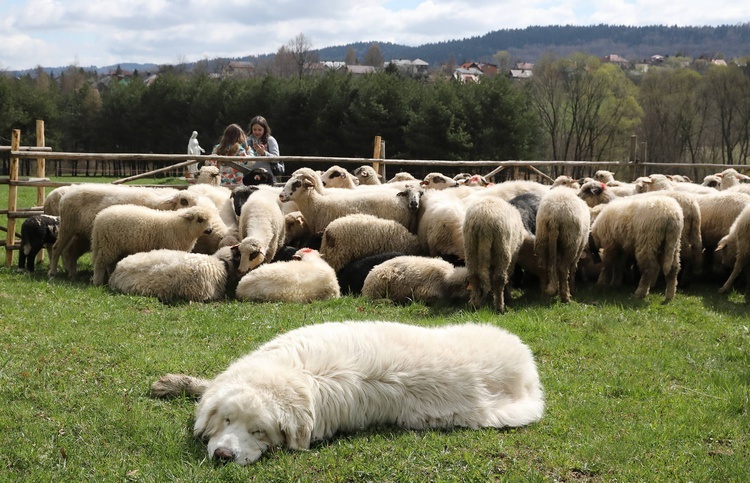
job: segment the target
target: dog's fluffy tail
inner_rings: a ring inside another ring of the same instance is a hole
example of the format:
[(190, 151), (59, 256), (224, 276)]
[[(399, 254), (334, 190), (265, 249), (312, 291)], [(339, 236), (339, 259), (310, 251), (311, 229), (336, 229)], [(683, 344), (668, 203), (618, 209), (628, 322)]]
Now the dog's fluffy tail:
[(166, 374), (160, 378), (151, 385), (151, 396), (155, 398), (164, 398), (185, 395), (199, 397), (204, 393), (212, 381), (181, 374)]

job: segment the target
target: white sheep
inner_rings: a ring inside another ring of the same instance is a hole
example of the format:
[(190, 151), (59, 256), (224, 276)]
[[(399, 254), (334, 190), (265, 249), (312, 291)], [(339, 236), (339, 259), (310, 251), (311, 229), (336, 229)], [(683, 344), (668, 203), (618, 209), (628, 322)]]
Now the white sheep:
[(278, 201), (278, 191), (274, 188), (263, 185), (259, 185), (257, 190), (242, 206), (239, 222), (239, 234), (241, 241), (239, 246), (242, 256), (240, 266), (240, 272), (245, 273), (250, 270), (265, 262), (270, 262), (284, 243), (285, 237), (285, 218)]
[(432, 258), (416, 256), (399, 256), (383, 262), (373, 267), (365, 279), (362, 289), (362, 295), (374, 300), (383, 299), (388, 299), (396, 303), (407, 303), (419, 301), (429, 305), (442, 301), (455, 300), (465, 302), (469, 300), (468, 285), (468, 270), (464, 267), (455, 267), (450, 263), (439, 258)]
[(212, 213), (203, 207), (198, 206), (172, 211), (163, 211), (137, 205), (114, 205), (101, 211), (94, 220), (91, 243), (92, 250), (93, 278), (94, 285), (105, 284), (107, 276), (113, 272), (118, 261), (130, 254), (158, 249), (170, 249), (190, 252), (200, 236), (211, 232)]
[(61, 199), (65, 193), (69, 190), (70, 186), (61, 186), (52, 190), (45, 198), (43, 205), (43, 213), (47, 215), (55, 216), (59, 216), (60, 212), (60, 203)]
[(378, 174), (372, 166), (368, 165), (364, 165), (355, 169), (352, 174), (358, 179), (360, 186), (365, 185), (377, 185), (381, 184), (382, 176)]
[(644, 192), (667, 190), (674, 190), (685, 191), (697, 194), (712, 194), (718, 191), (714, 188), (700, 185), (688, 182), (672, 182), (666, 175), (658, 174), (653, 174), (646, 178), (639, 178), (639, 183), (644, 187), (639, 189), (639, 191)]
[[(239, 235), (239, 229), (237, 219), (234, 213), (231, 196), (233, 192), (229, 188), (202, 183), (189, 186), (187, 191), (198, 196), (198, 205), (203, 206), (212, 211), (217, 216), (212, 216), (213, 225), (211, 234), (200, 236), (192, 252), (212, 255), (220, 246), (227, 246), (237, 243)], [(207, 166), (213, 168), (214, 166)]]
[(322, 256), (334, 270), (340, 270), (352, 261), (374, 254), (397, 251), (407, 254), (418, 254), (421, 250), (417, 236), (411, 233), (402, 225), (392, 220), (387, 220), (365, 214), (353, 214), (336, 219), (329, 224), (323, 233), (320, 252)]
[(559, 175), (553, 182), (551, 188), (559, 187), (560, 186), (564, 186), (575, 189), (575, 190), (579, 190), (581, 186), (579, 182), (566, 175)]
[(382, 218), (395, 220), (409, 229), (414, 219), (414, 214), (403, 197), (396, 196), (397, 191), (388, 185), (360, 187), (354, 190), (336, 189), (326, 189), (322, 184), (320, 177), (315, 171), (308, 168), (301, 168), (294, 172), (285, 185), (279, 197), (282, 202), (294, 201), (313, 232), (321, 231), (332, 221), (345, 215), (358, 213), (369, 214)]
[(346, 169), (336, 165), (334, 165), (321, 174), (321, 180), (326, 188), (334, 188), (353, 189), (357, 187), (359, 183), (358, 178), (351, 174)]
[(392, 178), (388, 180), (386, 184), (389, 183), (397, 183), (407, 181), (413, 181), (417, 179), (411, 174), (407, 172), (397, 172)]
[(750, 179), (747, 175), (742, 174), (732, 168), (729, 168), (716, 175), (721, 181), (718, 190), (726, 190), (733, 187), (741, 184), (741, 182)]
[(578, 197), (572, 188), (559, 187), (551, 190), (541, 199), (536, 219), (535, 254), (538, 260), (541, 290), (547, 296), (558, 294), (562, 302), (569, 302), (574, 286), (576, 269), (589, 237), (590, 223), (589, 209), (585, 202)]
[(426, 175), (420, 183), (424, 189), (428, 189), (441, 190), (443, 189), (455, 187), (459, 185), (458, 181), (454, 179), (444, 175), (438, 172), (433, 172)]
[(204, 184), (219, 187), (221, 182), (220, 172), (219, 168), (215, 166), (201, 166), (197, 173), (195, 177), (195, 184)]
[(238, 272), (240, 253), (238, 247), (223, 247), (212, 255), (200, 254), (168, 249), (160, 249), (132, 254), (119, 261), (109, 279), (109, 285), (112, 290), (122, 293), (158, 297), (160, 301), (167, 303), (177, 300), (204, 302), (220, 300), (228, 293), (232, 293), (238, 281)]
[(423, 252), (431, 256), (438, 256), (455, 258), (455, 260), (464, 260), (465, 255), (463, 227), (466, 211), (466, 206), (464, 202), (451, 196), (454, 189), (447, 190), (427, 190), (422, 199), (417, 232), (418, 238)]
[(599, 170), (594, 173), (593, 180), (606, 184), (615, 181), (614, 173), (610, 171), (606, 170)]
[(508, 201), (521, 194), (533, 191), (538, 192), (543, 194), (549, 191), (550, 186), (529, 180), (513, 180), (497, 183), (480, 190), (476, 190), (474, 196), (483, 197), (497, 197), (502, 199)]
[(505, 296), (510, 294), (509, 277), (515, 266), (517, 257), (524, 240), (525, 231), (520, 213), (506, 201), (499, 197), (479, 198), (468, 205), (463, 226), (466, 265), (469, 275), (471, 295), (470, 302), (476, 308), (484, 305), (490, 295), (494, 296), (494, 308), (501, 313), (505, 313)]
[(187, 191), (168, 188), (156, 188), (136, 187), (107, 184), (83, 184), (69, 187), (60, 202), (60, 224), (58, 238), (53, 247), (50, 257), (50, 266), (48, 274), (51, 278), (57, 271), (58, 260), (62, 256), (64, 267), (71, 279), (76, 276), (78, 258), (89, 250), (94, 219), (98, 213), (109, 206), (125, 204), (134, 204), (162, 210), (172, 210), (194, 206), (198, 203), (198, 196)]
[(699, 196), (695, 198), (699, 206), (701, 214), (701, 234), (704, 249), (708, 252), (713, 252), (722, 237), (728, 234), (730, 228), (737, 217), (750, 202), (750, 194), (731, 190), (715, 192), (711, 195)]
[(746, 206), (733, 222), (728, 234), (719, 241), (716, 251), (724, 252), (723, 254), (726, 262), (732, 262), (732, 270), (728, 278), (719, 291), (721, 293), (725, 293), (730, 290), (735, 280), (744, 270), (746, 274), (745, 293), (745, 303), (750, 303), (750, 276), (747, 268), (750, 264), (750, 206)]
[(599, 248), (603, 265), (598, 281), (599, 285), (620, 285), (627, 258), (634, 256), (641, 275), (640, 282), (635, 294), (637, 298), (645, 298), (655, 283), (661, 270), (666, 278), (665, 302), (672, 300), (676, 292), (677, 278), (680, 267), (680, 241), (684, 224), (682, 209), (677, 201), (667, 196), (653, 196), (647, 198), (629, 197), (614, 201), (605, 205), (592, 225), (591, 232), (595, 245)]
[(340, 290), (334, 269), (322, 259), (317, 251), (306, 248), (297, 252), (297, 259), (286, 262), (276, 262), (263, 265), (251, 271), (242, 277), (236, 289), (236, 299), (247, 301), (272, 302), (296, 302), (303, 303), (340, 297)]

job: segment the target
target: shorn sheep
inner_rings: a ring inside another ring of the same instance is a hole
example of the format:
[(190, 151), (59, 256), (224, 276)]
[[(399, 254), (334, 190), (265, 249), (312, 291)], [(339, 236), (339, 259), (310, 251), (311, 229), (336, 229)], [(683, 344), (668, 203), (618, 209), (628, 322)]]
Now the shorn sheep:
[(665, 302), (671, 301), (675, 295), (680, 264), (680, 241), (684, 224), (682, 209), (677, 201), (667, 196), (655, 196), (645, 198), (629, 197), (606, 204), (592, 225), (591, 232), (595, 245), (600, 249), (603, 266), (597, 284), (619, 286), (628, 257), (634, 256), (641, 276), (635, 296), (642, 299), (646, 297), (662, 271), (666, 279)]
[(317, 300), (324, 300), (340, 297), (340, 290), (335, 271), (322, 259), (317, 251), (307, 248), (298, 251), (295, 260), (284, 262), (277, 262), (263, 265), (251, 271), (242, 277), (236, 289), (236, 298), (245, 301), (272, 302), (294, 302), (305, 303)]
[(49, 252), (57, 239), (60, 220), (59, 216), (54, 216), (44, 214), (32, 216), (26, 219), (21, 226), (21, 237), (19, 253), (19, 269), (25, 269), (30, 272), (33, 272), (35, 268), (35, 259), (38, 253), (44, 248)]
[(232, 294), (237, 283), (240, 254), (238, 247), (223, 247), (212, 255), (192, 253), (177, 250), (161, 249), (129, 255), (118, 262), (108, 282), (111, 289), (121, 293), (156, 297), (165, 304), (178, 300), (201, 302), (215, 301), (223, 299), (227, 293)]
[(381, 218), (394, 220), (409, 228), (414, 218), (414, 214), (403, 197), (396, 196), (397, 191), (391, 187), (386, 186), (352, 190), (330, 189), (323, 187), (320, 177), (314, 170), (307, 168), (301, 168), (294, 172), (285, 185), (279, 197), (282, 202), (294, 201), (314, 233), (323, 230), (331, 221), (346, 215), (360, 213), (373, 215)]
[(750, 303), (750, 276), (748, 270), (748, 265), (750, 265), (750, 206), (746, 206), (737, 217), (731, 227), (728, 234), (722, 238), (719, 242), (716, 250), (726, 252), (723, 254), (726, 261), (733, 261), (733, 268), (727, 280), (721, 288), (719, 293), (725, 293), (729, 291), (737, 277), (745, 270), (745, 303)]
[(362, 295), (371, 299), (388, 299), (396, 303), (404, 304), (419, 301), (429, 305), (444, 301), (455, 300), (465, 302), (469, 300), (468, 285), (468, 270), (464, 267), (455, 267), (450, 263), (439, 258), (432, 258), (416, 256), (399, 256), (383, 262), (373, 268), (367, 276), (362, 287)]
[(174, 211), (162, 211), (135, 205), (114, 205), (103, 210), (95, 217), (92, 236), (93, 285), (103, 285), (109, 275), (113, 272), (118, 261), (131, 254), (159, 249), (170, 249), (190, 252), (201, 234), (211, 234), (211, 214), (206, 208), (197, 206)]
[(569, 302), (573, 288), (577, 265), (588, 240), (590, 225), (590, 214), (586, 203), (578, 197), (572, 188), (559, 187), (552, 190), (541, 199), (536, 219), (535, 254), (538, 260), (541, 290), (547, 296), (558, 294), (562, 302)]
[(476, 308), (485, 304), (491, 294), (494, 298), (494, 308), (501, 313), (505, 313), (505, 296), (510, 294), (509, 277), (515, 266), (516, 260), (524, 240), (525, 232), (520, 213), (507, 202), (499, 198), (489, 197), (474, 201), (468, 206), (463, 226), (463, 232), (466, 255), (466, 266), (469, 276), (471, 294), (470, 302)]
[(407, 254), (418, 254), (421, 250), (417, 236), (411, 233), (402, 225), (392, 220), (385, 220), (371, 215), (361, 214), (353, 214), (332, 221), (324, 231), (320, 251), (324, 259), (336, 270), (340, 270), (354, 260), (379, 253), (398, 251)]
[(109, 206), (127, 204), (139, 205), (161, 210), (173, 210), (194, 206), (198, 203), (198, 196), (187, 191), (168, 188), (149, 188), (104, 184), (84, 184), (69, 187), (64, 196), (64, 200), (60, 205), (60, 224), (58, 238), (53, 247), (50, 257), (50, 266), (48, 274), (51, 277), (56, 275), (59, 258), (62, 257), (64, 267), (70, 278), (75, 278), (77, 270), (77, 259), (90, 249), (91, 236), (94, 220), (98, 213)]

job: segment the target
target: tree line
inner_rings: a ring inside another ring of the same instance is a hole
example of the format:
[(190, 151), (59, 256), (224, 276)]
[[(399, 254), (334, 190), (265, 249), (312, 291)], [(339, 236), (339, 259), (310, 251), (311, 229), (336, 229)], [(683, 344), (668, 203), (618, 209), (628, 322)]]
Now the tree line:
[(648, 146), (646, 162), (746, 164), (750, 153), (750, 72), (746, 66), (694, 63), (687, 67), (654, 67), (639, 75), (580, 52), (566, 57), (547, 55), (537, 62), (531, 80), (515, 82), (503, 76), (487, 77), (476, 83), (463, 83), (441, 76), (415, 80), (392, 69), (361, 76), (332, 71), (324, 74), (215, 79), (205, 73), (193, 74), (166, 70), (148, 85), (138, 76), (112, 79), (106, 87), (97, 84), (90, 73), (72, 67), (53, 79), (42, 70), (19, 78), (0, 76), (0, 144), (8, 144), (11, 130), (21, 128), (23, 145), (34, 145), (34, 120), (45, 119), (47, 145), (58, 151), (91, 152), (184, 153), (192, 130), (198, 131), (201, 144), (209, 152), (227, 124), (237, 123), (244, 127), (255, 114), (267, 117), (284, 155), (340, 157), (371, 157), (374, 135), (384, 138), (388, 158), (451, 160), (627, 160), (632, 134)]

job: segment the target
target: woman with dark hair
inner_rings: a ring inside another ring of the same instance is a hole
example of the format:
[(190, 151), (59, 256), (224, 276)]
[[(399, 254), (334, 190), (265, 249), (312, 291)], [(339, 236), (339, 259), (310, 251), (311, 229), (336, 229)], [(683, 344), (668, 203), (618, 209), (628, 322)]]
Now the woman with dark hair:
[[(236, 124), (230, 124), (226, 128), (218, 144), (213, 147), (212, 154), (228, 156), (239, 156), (243, 157), (247, 156), (247, 152), (245, 148), (247, 140), (247, 136), (240, 126)], [(233, 186), (242, 184), (243, 173), (226, 164), (221, 164), (220, 169), (222, 186)], [(246, 167), (251, 163), (246, 161), (237, 161), (236, 164)], [(216, 162), (207, 161), (206, 164), (212, 165), (216, 165)]]
[[(262, 116), (256, 116), (249, 122), (247, 144), (248, 148), (255, 156), (264, 157), (276, 157), (280, 155), (278, 144), (276, 140), (271, 134), (271, 129), (266, 119)], [(254, 164), (250, 166), (251, 169), (264, 168), (270, 172), (277, 176), (284, 173), (284, 167), (283, 162), (274, 162), (270, 160), (256, 160)]]

